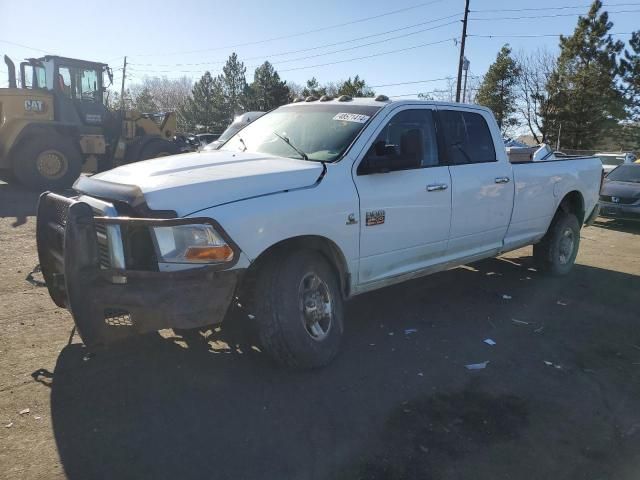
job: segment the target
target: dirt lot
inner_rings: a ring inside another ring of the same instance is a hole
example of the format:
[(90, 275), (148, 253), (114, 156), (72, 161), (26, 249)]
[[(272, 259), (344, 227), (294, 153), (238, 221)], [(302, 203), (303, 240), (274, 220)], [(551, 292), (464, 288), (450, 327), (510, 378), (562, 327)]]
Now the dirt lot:
[[(292, 373), (274, 368), (245, 333), (246, 315), (236, 310), (219, 331), (181, 336), (166, 332), (138, 338), (91, 357), (76, 337), (68, 344), (72, 321), (67, 312), (54, 307), (45, 290), (24, 281), (37, 262), (34, 237), (36, 196), (0, 183), (0, 363), (0, 478), (30, 479), (35, 478), (110, 479), (114, 478), (321, 479), (636, 479), (640, 478), (640, 228), (603, 221), (583, 232), (578, 264), (570, 276), (559, 279), (545, 277), (531, 268), (530, 248), (357, 298), (349, 304), (342, 354), (326, 369), (309, 373)], [(464, 365), (489, 360), (485, 370), (469, 371)], [(495, 347), (482, 343), (487, 337), (496, 341)]]

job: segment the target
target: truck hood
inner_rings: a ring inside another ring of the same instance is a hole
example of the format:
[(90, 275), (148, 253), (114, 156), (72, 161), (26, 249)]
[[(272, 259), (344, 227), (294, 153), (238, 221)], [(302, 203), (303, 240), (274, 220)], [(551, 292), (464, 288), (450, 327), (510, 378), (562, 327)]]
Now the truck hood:
[(640, 199), (640, 183), (614, 181), (605, 179), (601, 191), (601, 195), (628, 198)]
[(153, 210), (172, 210), (182, 216), (207, 208), (248, 198), (310, 186), (317, 182), (323, 171), (322, 163), (251, 153), (214, 150), (182, 154), (129, 164), (76, 182), (76, 190), (106, 198), (109, 184), (114, 190), (121, 191), (128, 186), (133, 187), (140, 192), (149, 208)]

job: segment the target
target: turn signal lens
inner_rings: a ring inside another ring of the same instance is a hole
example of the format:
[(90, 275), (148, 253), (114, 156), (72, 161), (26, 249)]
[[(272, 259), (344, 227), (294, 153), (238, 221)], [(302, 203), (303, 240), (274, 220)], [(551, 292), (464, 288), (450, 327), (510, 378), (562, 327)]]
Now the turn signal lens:
[(189, 247), (186, 251), (185, 256), (185, 260), (203, 262), (227, 262), (233, 260), (234, 252), (227, 244), (222, 246), (210, 246), (212, 247), (205, 246)]

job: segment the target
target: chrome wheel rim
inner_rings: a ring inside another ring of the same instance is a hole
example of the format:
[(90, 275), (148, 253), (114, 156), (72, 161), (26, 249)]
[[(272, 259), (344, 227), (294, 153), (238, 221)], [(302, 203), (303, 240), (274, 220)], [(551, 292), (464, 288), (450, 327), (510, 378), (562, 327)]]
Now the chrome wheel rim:
[(327, 284), (316, 274), (311, 272), (306, 274), (302, 279), (299, 286), (300, 307), (302, 315), (302, 322), (306, 332), (314, 341), (320, 341), (327, 337), (331, 328), (333, 321), (333, 307), (330, 290)]
[(68, 168), (68, 163), (66, 158), (63, 154), (56, 150), (45, 150), (39, 154), (36, 160), (36, 166), (39, 174), (49, 179), (57, 179), (63, 177)]
[(564, 265), (569, 262), (573, 254), (575, 243), (575, 236), (573, 230), (567, 227), (562, 233), (560, 240), (559, 247), (559, 262)]

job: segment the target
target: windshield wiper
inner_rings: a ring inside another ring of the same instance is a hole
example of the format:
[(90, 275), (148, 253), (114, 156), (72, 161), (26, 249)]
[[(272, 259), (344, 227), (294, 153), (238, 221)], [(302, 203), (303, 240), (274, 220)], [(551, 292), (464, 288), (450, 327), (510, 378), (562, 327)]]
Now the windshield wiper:
[(273, 134), (282, 140), (300, 155), (304, 160), (308, 161), (309, 159), (307, 154), (306, 153), (295, 146), (290, 142), (289, 138), (286, 137), (281, 135), (274, 131)]

